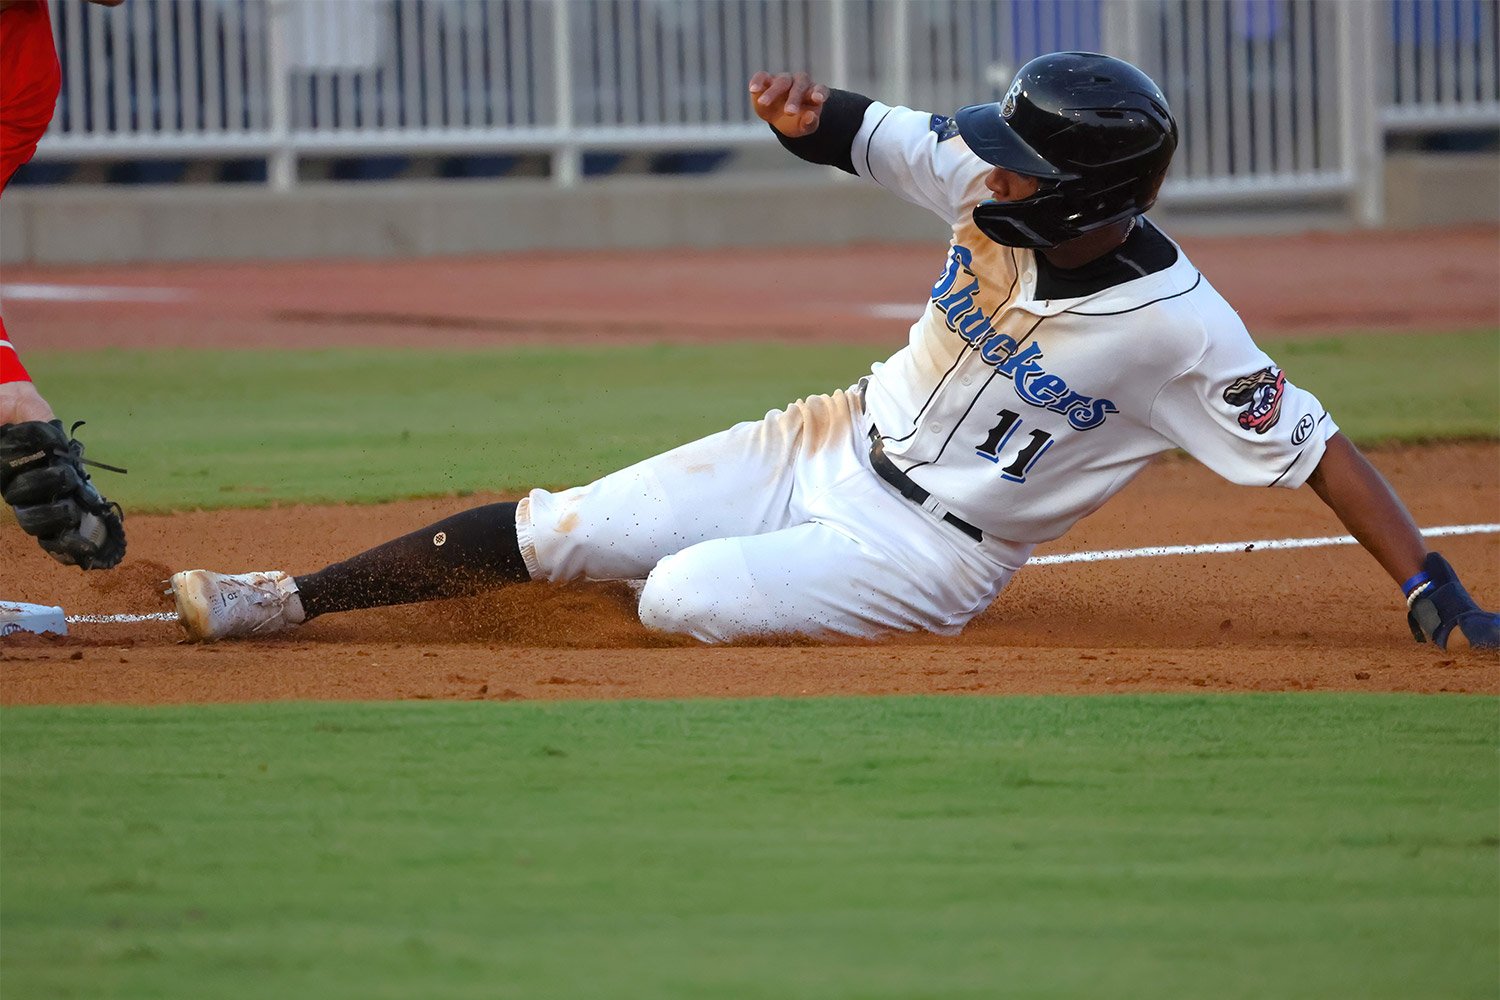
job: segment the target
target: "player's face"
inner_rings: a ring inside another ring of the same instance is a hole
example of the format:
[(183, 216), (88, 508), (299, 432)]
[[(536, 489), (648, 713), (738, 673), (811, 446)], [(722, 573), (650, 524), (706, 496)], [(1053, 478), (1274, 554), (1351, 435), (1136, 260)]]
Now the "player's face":
[(1019, 174), (996, 166), (985, 178), (985, 184), (996, 202), (1003, 202), (1017, 201), (1035, 194), (1040, 186), (1037, 178)]

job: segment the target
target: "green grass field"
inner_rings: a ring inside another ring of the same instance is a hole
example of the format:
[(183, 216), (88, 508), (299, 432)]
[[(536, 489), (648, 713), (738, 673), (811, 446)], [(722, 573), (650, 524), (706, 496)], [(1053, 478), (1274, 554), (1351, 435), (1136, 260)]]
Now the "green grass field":
[(6, 997), (895, 997), (1494, 997), (1500, 934), (1495, 700), (1481, 698), (1281, 695), (1228, 697), (937, 698), (659, 703), (317, 705), (155, 710), (7, 710), (3, 730), (3, 992)]
[[(645, 703), (298, 705), (156, 709), (6, 709), (0, 712), (0, 997), (990, 998), (1500, 997), (1500, 702), (1492, 698), (1300, 695), (1296, 696), (864, 699)], [(853, 382), (876, 353), (866, 348), (720, 345), (575, 351), (28, 354), (28, 362), (65, 418), (86, 418), (89, 455), (131, 467), (129, 477), (98, 474), (104, 491), (134, 510), (396, 497), (577, 482), (798, 397)], [(1361, 442), (1500, 435), (1500, 334), (1283, 342), (1272, 353)], [(1422, 364), (1392, 360), (1419, 345)]]
[[(105, 492), (132, 510), (264, 505), (273, 501), (386, 500), (400, 497), (577, 484), (806, 395), (850, 385), (880, 353), (866, 346), (734, 344), (563, 350), (513, 349), (478, 352), (355, 351), (257, 352), (116, 352), (27, 355), (36, 377), (65, 418), (93, 420), (83, 434), (91, 456), (130, 468), (129, 477), (100, 475)], [(1346, 431), (1359, 442), (1500, 436), (1500, 331), (1415, 336), (1350, 337), (1276, 344), (1273, 353), (1294, 380), (1318, 394)], [(1421, 365), (1394, 358), (1419, 346)]]

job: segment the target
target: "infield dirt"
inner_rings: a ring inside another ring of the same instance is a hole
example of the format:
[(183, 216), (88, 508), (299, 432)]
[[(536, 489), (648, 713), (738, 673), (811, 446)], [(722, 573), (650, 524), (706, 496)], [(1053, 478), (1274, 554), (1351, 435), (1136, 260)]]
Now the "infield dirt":
[[(623, 586), (517, 587), (486, 598), (340, 615), (271, 640), (202, 646), (181, 644), (174, 624), (79, 625), (70, 638), (13, 637), (0, 641), (0, 704), (213, 702), (282, 699), (532, 699), (905, 693), (1026, 693), (1189, 690), (1331, 690), (1500, 692), (1500, 657), (1416, 647), (1406, 631), (1401, 597), (1363, 549), (1340, 547), (1032, 567), (1022, 571), (999, 601), (956, 639), (908, 635), (866, 644), (773, 644), (710, 648), (645, 632)], [(287, 285), (292, 265), (178, 266), (160, 269), (8, 269), (7, 281), (184, 287), (190, 298), (150, 304), (15, 302), (6, 313), (24, 344), (52, 348), (369, 344), (399, 342), (466, 346), (555, 338), (572, 329), (587, 339), (826, 336), (900, 346), (903, 322), (862, 318), (872, 266), (917, 303), (935, 257), (931, 246), (842, 250), (822, 273), (857, 275), (864, 299), (837, 284), (823, 290), (826, 310), (751, 312), (744, 269), (737, 300), (702, 286), (689, 256), (591, 255), (564, 262), (554, 255), (475, 261), (298, 265), (302, 278)], [(1363, 325), (1399, 332), (1414, 324), (1454, 327), (1500, 325), (1500, 260), (1495, 229), (1188, 243), (1189, 252), (1264, 339)], [(177, 568), (309, 570), (492, 497), (468, 497), (363, 507), (307, 507), (129, 516), (130, 554), (118, 571), (86, 575), (50, 562), (7, 519), (0, 524), (0, 597), (63, 606), (71, 615), (165, 611), (161, 583)], [(1160, 461), (1103, 510), (1037, 553), (1340, 534), (1344, 531), (1310, 491), (1252, 490), (1227, 484), (1188, 460)], [(1378, 450), (1373, 457), (1424, 526), (1500, 521), (1500, 443), (1465, 443)], [(1500, 604), (1500, 535), (1438, 540), (1482, 603)], [(705, 295), (707, 324), (672, 324), (644, 303), (665, 290)], [(801, 281), (808, 251), (743, 254), (745, 267)], [(588, 295), (546, 299), (563, 274), (589, 273)], [(484, 274), (484, 291), (459, 301), (445, 294), (457, 280)], [(1442, 287), (1445, 313), (1416, 311)], [(791, 288), (778, 301), (812, 293)]]

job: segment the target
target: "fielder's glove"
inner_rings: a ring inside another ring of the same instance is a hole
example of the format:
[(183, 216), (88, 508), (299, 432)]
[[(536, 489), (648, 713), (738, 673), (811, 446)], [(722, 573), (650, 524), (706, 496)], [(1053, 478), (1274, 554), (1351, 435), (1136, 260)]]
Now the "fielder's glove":
[(1430, 640), (1445, 651), (1452, 632), (1456, 627), (1471, 647), (1482, 649), (1500, 648), (1500, 615), (1481, 610), (1464, 588), (1450, 564), (1438, 553), (1429, 553), (1423, 565), (1423, 573), (1428, 578), (1413, 589), (1408, 598), (1408, 622), (1414, 637), (1418, 643)]
[(121, 472), (125, 470), (82, 459), (83, 445), (64, 431), (60, 420), (36, 421), (0, 425), (0, 497), (15, 508), (15, 516), (22, 530), (38, 539), (39, 545), (61, 563), (87, 569), (107, 569), (116, 566), (124, 556), (126, 545), (121, 508), (101, 496), (82, 467), (86, 464)]

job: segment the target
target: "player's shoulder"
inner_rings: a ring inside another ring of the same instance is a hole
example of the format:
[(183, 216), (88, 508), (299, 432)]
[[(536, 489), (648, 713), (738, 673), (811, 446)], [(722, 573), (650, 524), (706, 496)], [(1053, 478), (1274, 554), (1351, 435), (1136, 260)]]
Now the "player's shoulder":
[(982, 182), (990, 167), (969, 149), (946, 115), (873, 101), (865, 110), (863, 122), (853, 141), (852, 162), (857, 174), (940, 213), (952, 224), (989, 195)]
[(1099, 325), (1127, 334), (1154, 367), (1165, 373), (1182, 371), (1204, 357), (1216, 342), (1245, 333), (1239, 317), (1179, 246), (1176, 259), (1167, 267), (1071, 304), (1066, 310), (1078, 322)]
[(1114, 266), (1109, 279), (1114, 282), (1064, 304), (1065, 311), (1079, 317), (1107, 317), (1117, 322), (1159, 324), (1174, 317), (1186, 317), (1192, 315), (1196, 303), (1217, 296), (1204, 277), (1182, 251), (1163, 234), (1161, 238), (1166, 256), (1157, 256), (1154, 264), (1146, 262), (1146, 258), (1123, 260)]
[(1164, 297), (1153, 305), (1149, 328), (1157, 332), (1158, 344), (1171, 347), (1162, 351), (1185, 370), (1213, 368), (1229, 359), (1259, 357), (1262, 353), (1244, 320), (1233, 306), (1183, 252), (1174, 267), (1182, 269), (1178, 279), (1179, 294)]
[(1160, 322), (1171, 317), (1186, 326), (1201, 326), (1206, 336), (1217, 333), (1238, 334), (1245, 332), (1244, 325), (1236, 311), (1178, 243), (1159, 225), (1143, 218), (1142, 223), (1150, 228), (1154, 236), (1175, 250), (1175, 259), (1170, 266), (1150, 276), (1158, 280), (1136, 282), (1129, 292), (1141, 300), (1141, 309), (1151, 309), (1153, 321)]

